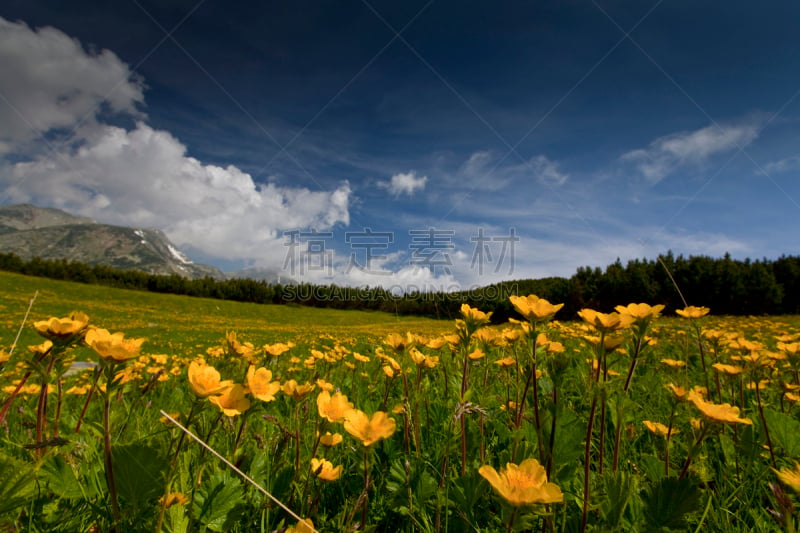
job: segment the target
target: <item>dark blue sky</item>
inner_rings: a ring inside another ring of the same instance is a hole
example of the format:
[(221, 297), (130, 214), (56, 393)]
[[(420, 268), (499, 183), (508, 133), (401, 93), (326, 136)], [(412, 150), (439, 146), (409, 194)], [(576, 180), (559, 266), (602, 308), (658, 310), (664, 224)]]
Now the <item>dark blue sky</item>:
[[(355, 275), (344, 267), (356, 252), (344, 235), (367, 227), (396, 234), (377, 270), (394, 272), (399, 283), (428, 282), (487, 283), (501, 278), (572, 274), (577, 267), (666, 252), (759, 257), (798, 253), (799, 159), (800, 41), (796, 29), (800, 5), (786, 1), (765, 7), (746, 2), (508, 2), (490, 3), (420, 2), (314, 2), (229, 4), (206, 2), (6, 2), (0, 13), (8, 24), (25, 23), (0, 57), (31, 57), (20, 64), (31, 87), (0, 86), (1, 102), (25, 116), (27, 95), (41, 82), (56, 99), (75, 94), (100, 103), (73, 120), (26, 121), (43, 138), (63, 140), (55, 149), (36, 148), (36, 136), (19, 134), (5, 138), (6, 203), (29, 200), (72, 209), (109, 222), (159, 226), (197, 258), (225, 266), (286, 267), (283, 231), (314, 228), (334, 234), (325, 244), (332, 270), (293, 275), (375, 285), (390, 277)], [(98, 63), (105, 49), (133, 76), (122, 84), (142, 91), (125, 110), (101, 103), (114, 87), (92, 93), (89, 83), (59, 83), (43, 76), (44, 54), (20, 43), (45, 38), (37, 29), (48, 25), (79, 42), (81, 61)], [(193, 189), (171, 200), (187, 203), (170, 216), (136, 193), (135, 178), (125, 178), (137, 164), (148, 165), (163, 158), (163, 176), (142, 178), (138, 186)], [(511, 227), (519, 237), (512, 266), (477, 272), (475, 238), (480, 228), (493, 237), (495, 263)], [(451, 246), (426, 250), (453, 263), (423, 275), (408, 268), (425, 265), (409, 231), (431, 228), (452, 232)], [(192, 204), (221, 216), (201, 232)], [(33, 184), (50, 180), (69, 188), (57, 193)], [(55, 179), (48, 157), (68, 167)], [(192, 170), (181, 169), (175, 157), (194, 158)], [(116, 160), (101, 146), (114, 138)], [(164, 155), (161, 142), (186, 153)], [(220, 188), (239, 192), (212, 200)], [(275, 197), (283, 207), (265, 215)]]

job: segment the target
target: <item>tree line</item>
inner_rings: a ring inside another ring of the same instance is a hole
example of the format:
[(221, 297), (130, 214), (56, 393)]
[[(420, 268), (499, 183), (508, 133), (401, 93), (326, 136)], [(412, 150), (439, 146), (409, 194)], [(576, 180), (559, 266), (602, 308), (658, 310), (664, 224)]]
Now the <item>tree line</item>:
[(13, 254), (0, 254), (0, 270), (55, 279), (137, 290), (265, 304), (284, 304), (345, 309), (377, 310), (399, 314), (414, 314), (446, 319), (457, 317), (461, 303), (468, 303), (485, 311), (492, 311), (494, 321), (501, 322), (515, 315), (508, 298), (512, 294), (535, 294), (552, 302), (566, 304), (557, 317), (565, 320), (574, 318), (579, 309), (589, 307), (602, 311), (611, 311), (615, 305), (636, 302), (665, 305), (668, 312), (686, 305), (707, 306), (717, 315), (753, 315), (800, 314), (800, 256), (783, 256), (774, 260), (734, 260), (727, 254), (722, 258), (674, 255), (669, 252), (653, 260), (631, 260), (624, 265), (618, 260), (604, 269), (581, 266), (571, 278), (556, 277), (507, 281), (466, 292), (441, 293), (419, 292), (396, 294), (379, 287), (345, 287), (334, 285), (293, 284), (285, 285), (250, 279), (216, 280), (212, 278), (189, 279), (176, 275), (157, 275), (65, 260), (32, 258), (26, 261)]

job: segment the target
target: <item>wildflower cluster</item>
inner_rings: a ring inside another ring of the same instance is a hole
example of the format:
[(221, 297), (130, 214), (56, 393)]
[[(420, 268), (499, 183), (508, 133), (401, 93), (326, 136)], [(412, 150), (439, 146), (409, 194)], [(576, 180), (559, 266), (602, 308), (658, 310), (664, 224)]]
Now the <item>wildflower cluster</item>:
[[(80, 312), (33, 321), (32, 337), (40, 337), (22, 350), (0, 349), (4, 397), (0, 419), (8, 426), (15, 447), (1, 450), (0, 465), (31, 478), (8, 477), (21, 500), (11, 499), (12, 489), (0, 489), (0, 500), (13, 502), (5, 513), (37, 522), (38, 530), (56, 529), (60, 519), (67, 529), (276, 531), (367, 530), (491, 531), (640, 530), (710, 526), (724, 529), (723, 520), (742, 512), (740, 493), (766, 503), (766, 509), (749, 508), (735, 529), (795, 528), (794, 507), (800, 492), (800, 336), (789, 323), (757, 318), (740, 321), (712, 316), (707, 308), (687, 307), (664, 319), (665, 306), (634, 302), (603, 311), (584, 307), (573, 322), (558, 321), (563, 305), (532, 295), (510, 297), (514, 317), (498, 325), (491, 314), (464, 303), (456, 318), (422, 334), (401, 328), (388, 334), (261, 338), (253, 331), (221, 331), (218, 343), (161, 344), (101, 328)], [(245, 481), (191, 439), (173, 420), (248, 476)], [(265, 499), (264, 490), (284, 505)], [(40, 516), (28, 516), (40, 504)]]

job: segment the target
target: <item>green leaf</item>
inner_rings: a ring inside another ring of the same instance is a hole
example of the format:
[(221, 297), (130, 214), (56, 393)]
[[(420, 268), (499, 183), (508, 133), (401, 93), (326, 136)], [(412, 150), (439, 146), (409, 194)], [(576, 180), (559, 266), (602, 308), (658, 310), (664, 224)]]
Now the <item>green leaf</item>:
[(74, 499), (81, 498), (85, 496), (94, 495), (95, 491), (91, 490), (90, 486), (83, 487), (79, 481), (71, 465), (69, 465), (61, 454), (55, 454), (48, 458), (42, 466), (40, 470), (40, 478), (48, 490), (59, 498)]
[(194, 499), (195, 512), (200, 522), (213, 531), (224, 531), (230, 529), (242, 513), (244, 506), (244, 496), (239, 479), (215, 473), (197, 492)]
[(770, 436), (774, 446), (783, 450), (783, 455), (795, 459), (800, 458), (800, 423), (794, 418), (788, 415), (768, 409), (764, 409), (764, 416), (766, 420)]
[(648, 479), (653, 482), (657, 482), (665, 477), (665, 468), (663, 459), (652, 455), (648, 455), (642, 454), (638, 460), (638, 466)]
[(605, 492), (605, 498), (600, 508), (601, 514), (605, 522), (605, 525), (614, 529), (620, 527), (624, 513), (630, 499), (633, 494), (636, 484), (633, 476), (622, 471), (614, 473), (608, 473), (603, 476), (603, 481)]
[(0, 453), (0, 477), (3, 481), (0, 484), (0, 516), (4, 515), (26, 504), (33, 499), (34, 493), (34, 483), (36, 475), (34, 467), (30, 464), (22, 462)]
[(119, 496), (135, 508), (140, 508), (155, 500), (163, 494), (168, 466), (167, 459), (158, 448), (146, 444), (137, 443), (117, 446), (112, 449), (112, 456), (115, 482)]
[(641, 494), (644, 504), (644, 515), (648, 532), (665, 528), (681, 528), (685, 526), (687, 514), (696, 511), (699, 505), (700, 492), (697, 486), (688, 479), (679, 479), (672, 477), (663, 479), (658, 483), (642, 492)]
[(572, 480), (583, 456), (586, 431), (586, 423), (570, 410), (559, 410), (558, 416), (554, 450), (553, 463), (556, 470), (552, 480), (561, 486)]

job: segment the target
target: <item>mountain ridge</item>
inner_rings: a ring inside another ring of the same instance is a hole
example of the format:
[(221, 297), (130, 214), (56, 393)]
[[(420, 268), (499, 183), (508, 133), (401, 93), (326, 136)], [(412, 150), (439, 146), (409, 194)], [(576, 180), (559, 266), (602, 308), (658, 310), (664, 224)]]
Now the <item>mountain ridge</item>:
[(173, 274), (192, 279), (211, 277), (215, 279), (225, 279), (225, 274), (214, 266), (195, 263), (175, 246), (161, 230), (103, 224), (86, 217), (78, 217), (60, 209), (38, 207), (27, 203), (0, 207), (0, 249), (28, 260), (34, 257), (45, 259), (63, 259), (81, 262), (90, 265), (103, 265), (121, 269), (137, 270), (151, 274), (169, 275)]

